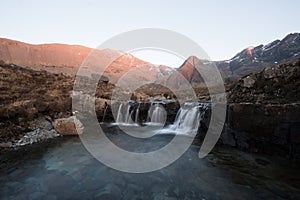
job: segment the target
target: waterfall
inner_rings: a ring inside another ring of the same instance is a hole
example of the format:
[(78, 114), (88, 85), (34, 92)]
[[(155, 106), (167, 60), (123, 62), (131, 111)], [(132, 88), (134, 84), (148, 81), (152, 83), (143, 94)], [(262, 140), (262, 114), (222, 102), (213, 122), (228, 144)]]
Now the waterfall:
[(102, 121), (103, 122), (104, 122), (106, 114), (108, 107), (108, 106), (107, 104), (104, 110)]
[(151, 102), (151, 104), (147, 114), (147, 122), (150, 122), (151, 120), (151, 116), (153, 108), (153, 104), (155, 103)]
[(165, 113), (164, 109), (161, 105), (157, 104), (155, 104), (151, 117), (151, 122), (154, 123), (159, 123), (163, 124), (165, 121)]
[(139, 119), (140, 105), (142, 104), (139, 103), (135, 113), (135, 123), (138, 124), (139, 124)]
[(126, 111), (124, 121), (122, 122), (127, 123), (128, 123), (132, 121), (131, 118), (132, 117), (130, 111), (130, 107), (131, 107), (129, 103), (127, 103), (125, 111)]
[(117, 115), (116, 123), (121, 123), (123, 119), (122, 110), (123, 104), (122, 102), (119, 106), (118, 112)]
[(158, 132), (161, 133), (173, 133), (187, 135), (196, 135), (200, 124), (200, 122), (204, 115), (206, 110), (207, 110), (208, 104), (190, 103), (186, 103), (178, 110), (174, 123), (165, 129), (164, 129)]
[(147, 119), (147, 123), (145, 124), (152, 125), (160, 125), (165, 123), (166, 117), (166, 112), (163, 106), (160, 105), (160, 103), (154, 103), (152, 102), (150, 107), (148, 111)]
[(127, 103), (120, 103), (118, 110), (116, 122), (118, 124), (134, 124), (134, 121), (132, 120), (133, 116), (133, 110), (131, 110), (131, 106), (129, 102)]

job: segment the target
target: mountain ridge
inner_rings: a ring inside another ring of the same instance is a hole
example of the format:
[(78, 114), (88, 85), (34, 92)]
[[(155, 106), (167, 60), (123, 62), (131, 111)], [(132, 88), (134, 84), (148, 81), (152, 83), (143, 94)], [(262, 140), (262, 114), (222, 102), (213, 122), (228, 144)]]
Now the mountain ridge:
[[(135, 74), (130, 72), (130, 77), (134, 80), (145, 80), (150, 81), (160, 76), (160, 74), (168, 74), (169, 69), (164, 66), (159, 66), (156, 70), (150, 70), (155, 66), (150, 63), (137, 58), (130, 54), (123, 53), (119, 51), (109, 49), (97, 50), (99, 49), (94, 49), (80, 45), (74, 45), (54, 43), (48, 44), (30, 44), (5, 38), (0, 38), (0, 60), (6, 64), (15, 64), (19, 66), (36, 70), (45, 70), (54, 73), (62, 73), (73, 76), (77, 73), (78, 69), (82, 67), (91, 72), (97, 67), (107, 67), (99, 71), (103, 71), (103, 75), (109, 78), (112, 83), (116, 83), (119, 79), (130, 71), (140, 71)], [(91, 56), (97, 56), (96, 60)], [(100, 59), (102, 63), (94, 63), (99, 61)], [(146, 73), (150, 71), (152, 73)]]
[(269, 43), (265, 45), (259, 45), (255, 47), (250, 46), (244, 49), (231, 58), (227, 60), (215, 61), (203, 60), (196, 57), (197, 62), (195, 63), (195, 56), (191, 56), (185, 60), (185, 62), (178, 68), (177, 72), (183, 72), (184, 77), (192, 84), (196, 83), (203, 83), (203, 79), (197, 70), (194, 69), (191, 65), (195, 64), (201, 65), (215, 65), (219, 70), (225, 83), (233, 82), (238, 80), (242, 77), (249, 74), (255, 73), (265, 68), (265, 67), (292, 62), (300, 58), (300, 33), (293, 33), (289, 34), (281, 40), (276, 40)]
[[(146, 83), (153, 81), (156, 83), (167, 83), (167, 85), (173, 84), (175, 87), (179, 87), (187, 82), (193, 85), (204, 85), (203, 77), (201, 77), (201, 73), (195, 67), (195, 65), (214, 65), (218, 68), (225, 83), (233, 82), (238, 80), (242, 77), (246, 75), (258, 72), (266, 67), (295, 61), (300, 58), (300, 33), (292, 33), (281, 39), (275, 40), (265, 45), (259, 45), (255, 47), (247, 47), (228, 60), (214, 61), (209, 61), (200, 59), (192, 55), (185, 60), (183, 64), (176, 69), (161, 65), (157, 66), (137, 58), (130, 54), (123, 54), (119, 51), (109, 49), (97, 50), (80, 45), (72, 44), (49, 43), (47, 44), (30, 44), (5, 38), (0, 38), (0, 60), (7, 64), (11, 63), (36, 70), (45, 70), (54, 73), (63, 73), (74, 76), (81, 65), (82, 66), (85, 60), (92, 52), (96, 52), (97, 56), (106, 61), (112, 58), (117, 58), (104, 70), (104, 75), (107, 76), (112, 83), (116, 83), (122, 76), (128, 76), (126, 80), (139, 81)], [(93, 63), (88, 64), (93, 65)]]

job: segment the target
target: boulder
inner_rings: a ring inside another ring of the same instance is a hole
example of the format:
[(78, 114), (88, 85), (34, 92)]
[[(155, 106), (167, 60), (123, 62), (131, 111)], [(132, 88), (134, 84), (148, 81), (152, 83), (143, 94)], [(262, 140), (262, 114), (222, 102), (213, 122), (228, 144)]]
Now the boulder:
[(54, 127), (57, 133), (63, 135), (78, 135), (83, 133), (83, 124), (74, 116), (72, 116), (68, 118), (64, 118), (56, 119), (54, 123)]
[(252, 88), (255, 82), (255, 80), (249, 76), (247, 76), (247, 77), (243, 79), (243, 84), (244, 82), (243, 86), (248, 88)]
[[(49, 131), (53, 129), (53, 124), (52, 126), (51, 120), (50, 122), (51, 118), (47, 116), (45, 117), (41, 117), (37, 118), (32, 121), (29, 122), (29, 127), (31, 130), (35, 130), (39, 128), (45, 130)], [(49, 118), (50, 120), (48, 120)]]

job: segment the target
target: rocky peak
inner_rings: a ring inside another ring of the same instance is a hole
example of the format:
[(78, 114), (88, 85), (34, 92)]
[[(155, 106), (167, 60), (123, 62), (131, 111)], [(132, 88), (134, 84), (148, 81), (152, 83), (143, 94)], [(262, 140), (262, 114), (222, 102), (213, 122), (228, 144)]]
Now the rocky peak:
[(237, 54), (232, 58), (228, 60), (220, 61), (204, 61), (194, 56), (189, 57), (180, 67), (178, 70), (190, 83), (195, 84), (203, 83), (203, 80), (200, 75), (198, 71), (194, 69), (196, 63), (204, 64), (210, 62), (211, 62), (217, 66), (225, 82), (229, 83), (237, 80), (246, 75), (257, 72), (263, 69), (268, 66), (270, 66), (292, 62), (300, 58), (300, 33), (293, 33), (288, 35), (282, 40), (276, 40), (270, 43), (265, 45), (261, 45), (254, 47), (250, 46), (246, 48)]

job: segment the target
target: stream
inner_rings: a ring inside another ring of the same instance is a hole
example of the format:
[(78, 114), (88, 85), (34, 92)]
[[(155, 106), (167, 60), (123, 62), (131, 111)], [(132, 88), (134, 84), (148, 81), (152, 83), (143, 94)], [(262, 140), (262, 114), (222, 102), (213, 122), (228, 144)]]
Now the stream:
[[(210, 154), (201, 160), (198, 156), (199, 146), (195, 141), (180, 158), (170, 165), (157, 171), (137, 174), (121, 172), (108, 167), (97, 160), (85, 149), (79, 137), (59, 137), (53, 139), (20, 148), (21, 149), (0, 152), (0, 199), (43, 199), (47, 200), (54, 199), (127, 199), (131, 200), (138, 199), (170, 200), (181, 199), (275, 199), (300, 199), (300, 182), (299, 163), (291, 161), (278, 157), (246, 153), (229, 147), (216, 146)], [(150, 151), (160, 148), (169, 142), (173, 136), (165, 134), (156, 135), (142, 142), (140, 138), (134, 138), (127, 135), (117, 126), (109, 124), (101, 124), (108, 138), (119, 147), (135, 152)]]

